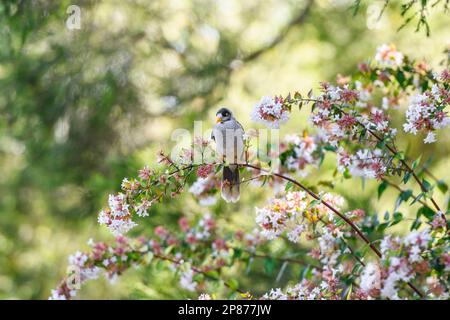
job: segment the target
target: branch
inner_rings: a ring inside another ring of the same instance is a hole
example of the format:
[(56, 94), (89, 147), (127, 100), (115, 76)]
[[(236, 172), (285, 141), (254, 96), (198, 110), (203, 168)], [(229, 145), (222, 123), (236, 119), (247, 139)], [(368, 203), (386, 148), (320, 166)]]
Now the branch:
[[(283, 179), (292, 183), (296, 185), (306, 192), (312, 197), (317, 200), (327, 207), (342, 219), (352, 228), (354, 232), (356, 232), (361, 239), (368, 244), (372, 251), (380, 258), (382, 257), (380, 252), (373, 244), (362, 232), (356, 225), (343, 214), (336, 209), (326, 201), (322, 200), (318, 195), (305, 186), (299, 182), (291, 178), (278, 173), (274, 173), (260, 167), (255, 166), (245, 163), (247, 164), (241, 164), (242, 166), (265, 172)], [(419, 291), (412, 283), (408, 282), (408, 284), (422, 299), (425, 295)]]
[(315, 0), (309, 0), (306, 5), (301, 12), (291, 20), (275, 38), (269, 43), (265, 46), (247, 55), (241, 59), (244, 62), (248, 62), (258, 58), (259, 56), (273, 48), (284, 40), (284, 39), (294, 26), (298, 25), (303, 23), (307, 16)]

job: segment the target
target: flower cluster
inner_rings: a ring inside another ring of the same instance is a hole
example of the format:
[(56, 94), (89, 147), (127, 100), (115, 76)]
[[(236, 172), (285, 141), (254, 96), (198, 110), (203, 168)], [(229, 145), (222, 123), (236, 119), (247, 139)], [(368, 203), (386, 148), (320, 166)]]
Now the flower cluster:
[[(202, 177), (199, 173), (198, 175), (198, 179), (193, 183), (189, 189), (189, 192), (193, 194), (199, 202), (200, 206), (211, 206), (215, 204), (217, 200), (216, 192), (220, 186), (220, 182), (213, 173), (209, 173), (206, 177)], [(198, 168), (202, 171), (203, 169)]]
[(244, 232), (240, 231), (228, 239), (220, 235), (212, 215), (206, 214), (195, 223), (191, 223), (186, 217), (179, 218), (179, 232), (172, 232), (160, 225), (154, 228), (154, 237), (147, 239), (143, 237), (133, 239), (122, 236), (118, 236), (113, 244), (89, 241), (90, 252), (78, 252), (69, 257), (69, 266), (67, 276), (52, 293), (50, 299), (73, 299), (86, 281), (97, 279), (101, 274), (113, 282), (121, 274), (132, 267), (151, 262), (156, 259), (166, 261), (169, 268), (174, 271), (178, 270), (180, 287), (188, 291), (194, 291), (202, 287), (202, 283), (207, 280), (209, 272), (218, 270), (224, 267), (233, 265), (234, 252), (240, 250), (252, 252), (264, 242), (256, 233), (244, 235)]
[(126, 200), (126, 196), (122, 193), (115, 195), (110, 195), (108, 200), (109, 208), (103, 210), (99, 213), (98, 220), (99, 224), (107, 226), (113, 235), (120, 235), (126, 233), (137, 225), (131, 218), (131, 214), (129, 210), (129, 205)]
[(262, 297), (263, 300), (341, 300), (340, 291), (342, 291), (339, 285), (339, 279), (335, 276), (331, 275), (323, 278), (318, 286), (313, 281), (304, 279), (299, 283), (291, 287), (286, 288), (284, 292), (279, 288), (275, 289), (271, 289), (268, 293), (265, 293)]
[[(278, 98), (284, 104), (284, 110), (291, 110), (296, 103), (300, 107), (305, 103), (312, 104), (312, 111), (309, 118), (311, 123), (317, 130), (317, 140), (321, 144), (314, 149), (338, 152), (338, 166), (341, 172), (360, 177), (380, 179), (398, 173), (402, 164), (396, 157), (395, 137), (398, 129), (391, 127), (389, 112), (397, 108), (406, 100), (410, 92), (420, 92), (411, 98), (411, 102), (406, 115), (407, 121), (403, 127), (405, 131), (415, 134), (419, 131), (424, 131), (428, 134), (424, 141), (428, 143), (435, 141), (435, 130), (449, 125), (450, 121), (444, 109), (449, 103), (448, 74), (447, 70), (436, 76), (422, 63), (415, 63), (406, 58), (392, 46), (383, 45), (378, 50), (375, 58), (376, 64), (364, 64), (360, 66), (360, 73), (352, 77), (337, 76), (337, 85), (321, 83), (319, 94), (314, 98), (311, 92), (306, 99), (297, 92), (294, 97)], [(292, 167), (298, 164), (291, 157)], [(281, 161), (289, 164), (282, 156)], [(423, 88), (431, 88), (422, 93)], [(308, 152), (304, 158), (308, 159)]]
[[(111, 233), (116, 236), (125, 234), (138, 225), (133, 219), (136, 216), (143, 218), (149, 215), (149, 210), (153, 204), (159, 201), (165, 196), (175, 197), (183, 191), (187, 179), (194, 170), (194, 166), (181, 167), (161, 151), (159, 154), (159, 162), (163, 165), (162, 172), (158, 172), (146, 166), (138, 171), (138, 179), (123, 179), (121, 186), (122, 191), (114, 195), (109, 195), (108, 202), (108, 207), (101, 210), (98, 216), (98, 220), (99, 224), (107, 226)], [(212, 170), (209, 165), (205, 165), (206, 169), (202, 169), (204, 174), (208, 170)]]
[(404, 57), (403, 54), (396, 49), (395, 45), (390, 45), (384, 44), (377, 48), (377, 51), (375, 57), (375, 61), (380, 64), (388, 66), (395, 67), (402, 65)]
[(432, 143), (436, 141), (435, 130), (443, 128), (450, 124), (450, 119), (445, 110), (446, 106), (448, 106), (450, 102), (450, 90), (443, 85), (433, 84), (431, 90), (416, 95), (411, 98), (410, 104), (406, 113), (406, 122), (403, 126), (404, 131), (416, 135), (419, 131), (426, 132), (426, 136), (424, 139), (424, 143)]
[(314, 105), (314, 109), (310, 117), (310, 121), (320, 132), (324, 141), (335, 147), (344, 141), (360, 143), (360, 135), (366, 130), (372, 130), (382, 137), (392, 137), (396, 135), (397, 130), (389, 127), (389, 118), (385, 111), (381, 108), (377, 108), (370, 102), (371, 94), (358, 80), (350, 85), (349, 83), (342, 87), (336, 87), (327, 83), (321, 83), (321, 89), (322, 93), (318, 96)]
[[(256, 208), (256, 223), (260, 226), (262, 235), (268, 239), (273, 239), (279, 237), (283, 232), (287, 233), (289, 239), (294, 242), (298, 242), (302, 233), (307, 229), (306, 220), (314, 224), (323, 217), (327, 217), (332, 215), (331, 210), (319, 201), (318, 203), (311, 200), (304, 191), (289, 191), (284, 198), (275, 198), (266, 206), (262, 208)], [(322, 199), (338, 207), (343, 206), (343, 198), (328, 193), (322, 194)]]
[(364, 177), (370, 179), (381, 179), (386, 174), (390, 159), (381, 149), (360, 149), (354, 154), (349, 154), (342, 148), (340, 148), (337, 154), (337, 167), (340, 172), (344, 172), (347, 170), (353, 177)]
[(270, 128), (279, 128), (279, 124), (286, 122), (289, 118), (289, 110), (286, 109), (283, 103), (283, 99), (280, 97), (273, 97), (265, 96), (261, 98), (260, 102), (255, 105), (251, 114), (251, 119), (256, 122), (260, 122)]
[(306, 168), (310, 165), (316, 167), (319, 165), (322, 154), (317, 136), (310, 136), (305, 132), (304, 136), (296, 135), (289, 135), (285, 136), (284, 140), (280, 145), (280, 155), (281, 163), (290, 171), (295, 171), (299, 176), (304, 177), (308, 174)]
[[(370, 298), (377, 298), (400, 299), (400, 291), (404, 288), (406, 283), (418, 277), (427, 277), (428, 289), (427, 291), (434, 292), (436, 298), (445, 299), (449, 297), (448, 289), (445, 284), (448, 274), (442, 276), (443, 282), (440, 283), (436, 276), (431, 274), (431, 264), (426, 258), (430, 251), (432, 246), (433, 238), (428, 230), (421, 231), (423, 232), (414, 231), (402, 238), (389, 235), (384, 238), (381, 243), (382, 260), (378, 263), (371, 262), (366, 265), (361, 275), (360, 284), (360, 289)], [(445, 259), (443, 259), (444, 268), (449, 266), (445, 266)]]
[[(144, 242), (140, 240), (131, 246), (130, 240), (122, 236), (118, 236), (114, 245), (109, 245), (103, 242), (95, 243), (92, 241), (87, 242), (91, 248), (91, 253), (83, 253), (79, 252), (69, 257), (69, 274), (52, 293), (50, 299), (69, 299), (75, 297), (77, 292), (86, 281), (96, 279), (102, 274), (112, 281), (123, 271), (140, 262), (148, 251)], [(143, 253), (138, 257), (132, 253), (136, 252)], [(136, 249), (132, 248), (136, 245)]]

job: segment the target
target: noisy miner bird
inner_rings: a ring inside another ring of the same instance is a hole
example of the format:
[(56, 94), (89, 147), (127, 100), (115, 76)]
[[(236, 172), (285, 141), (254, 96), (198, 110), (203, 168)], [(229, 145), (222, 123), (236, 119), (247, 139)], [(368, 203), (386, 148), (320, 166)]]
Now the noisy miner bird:
[(217, 158), (225, 163), (223, 170), (223, 176), (221, 194), (223, 199), (227, 202), (237, 202), (240, 197), (240, 188), (239, 169), (237, 164), (245, 162), (244, 151), (244, 130), (242, 126), (233, 116), (232, 112), (226, 108), (220, 108), (216, 114), (216, 124), (213, 129), (211, 137), (216, 143), (216, 152)]

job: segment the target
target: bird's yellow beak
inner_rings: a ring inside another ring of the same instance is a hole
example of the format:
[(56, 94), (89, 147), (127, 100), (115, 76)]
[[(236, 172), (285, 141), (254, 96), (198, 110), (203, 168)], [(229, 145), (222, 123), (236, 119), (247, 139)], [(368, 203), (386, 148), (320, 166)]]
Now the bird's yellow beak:
[(220, 123), (222, 121), (222, 117), (221, 116), (217, 116), (216, 119), (216, 123)]

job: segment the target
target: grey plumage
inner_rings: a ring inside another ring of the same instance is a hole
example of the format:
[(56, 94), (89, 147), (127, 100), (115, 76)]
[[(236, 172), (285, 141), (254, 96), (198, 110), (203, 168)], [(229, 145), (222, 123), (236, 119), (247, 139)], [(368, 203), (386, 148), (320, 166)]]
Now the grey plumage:
[[(216, 150), (219, 161), (224, 161), (225, 165), (223, 169), (223, 177), (221, 193), (223, 199), (227, 202), (237, 202), (240, 197), (240, 190), (239, 167), (235, 164), (244, 163), (244, 144), (243, 137), (244, 131), (242, 126), (233, 116), (230, 110), (226, 108), (221, 108), (216, 114), (217, 117), (216, 124), (213, 129), (211, 137), (216, 143)], [(233, 163), (227, 166), (226, 163)]]

